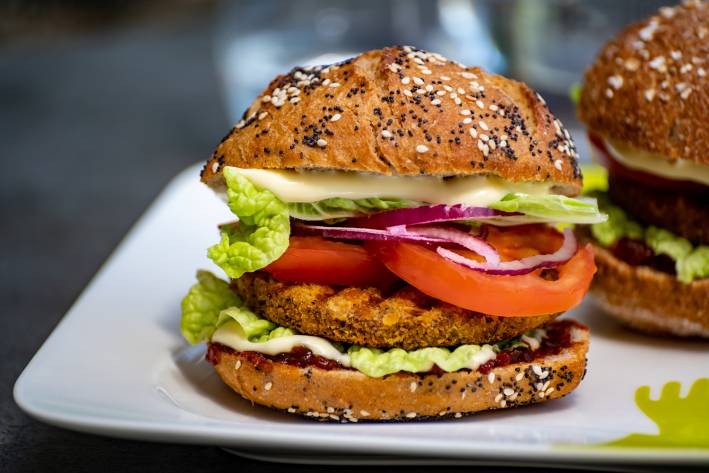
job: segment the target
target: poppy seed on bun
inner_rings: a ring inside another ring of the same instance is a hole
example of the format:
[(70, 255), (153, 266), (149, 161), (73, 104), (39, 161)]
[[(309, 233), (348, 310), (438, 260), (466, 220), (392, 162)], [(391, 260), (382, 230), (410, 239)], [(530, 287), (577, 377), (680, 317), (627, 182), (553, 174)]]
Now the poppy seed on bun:
[(224, 166), (267, 169), (314, 169), (351, 171), (404, 176), (429, 175), (496, 175), (510, 181), (555, 182), (563, 194), (574, 195), (579, 193), (582, 179), (574, 145), (568, 133), (551, 113), (542, 98), (525, 84), (451, 61), (439, 55), (404, 46), (370, 51), (336, 65), (293, 69), (289, 74), (276, 77), (248, 109), (241, 120), (221, 142), (203, 169), (202, 181), (213, 185)]
[(605, 45), (585, 74), (578, 112), (580, 119), (588, 125), (589, 131), (604, 138), (616, 140), (638, 149), (652, 152), (670, 159), (688, 160), (700, 164), (709, 165), (709, 128), (707, 121), (709, 106), (709, 4), (699, 1), (689, 1), (680, 6), (662, 8), (656, 15), (627, 27)]

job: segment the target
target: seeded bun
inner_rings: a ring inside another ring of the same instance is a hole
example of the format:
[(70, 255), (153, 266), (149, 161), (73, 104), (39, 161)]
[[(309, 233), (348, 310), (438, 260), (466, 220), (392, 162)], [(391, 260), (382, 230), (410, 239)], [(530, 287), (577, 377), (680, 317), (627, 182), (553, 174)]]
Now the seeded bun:
[(471, 67), (466, 67), (435, 54), (408, 47), (390, 47), (364, 53), (342, 63), (325, 67), (295, 68), (288, 75), (276, 77), (245, 113), (243, 118), (222, 141), (204, 167), (201, 180), (217, 188), (222, 183), (221, 172), (224, 166), (270, 169), (325, 169), (408, 176), (429, 175), (441, 176), (491, 174), (512, 181), (549, 181), (559, 184), (558, 192), (574, 196), (581, 187), (581, 177), (574, 145), (568, 133), (550, 112), (541, 97), (524, 84)]
[(698, 280), (688, 284), (681, 283), (673, 276), (645, 266), (631, 266), (620, 260), (607, 250), (594, 244), (594, 248), (597, 273), (591, 288), (591, 293), (597, 303), (607, 312), (626, 324), (639, 330), (651, 333), (661, 333), (679, 336), (693, 336), (709, 338), (709, 279)]
[(554, 314), (530, 317), (496, 317), (469, 311), (434, 299), (407, 285), (390, 293), (385, 293), (376, 288), (336, 287), (326, 285), (279, 282), (263, 272), (245, 274), (232, 282), (232, 287), (246, 305), (265, 318), (279, 325), (291, 328), (301, 333), (323, 337), (334, 341), (371, 347), (414, 349), (435, 346), (450, 346), (491, 343), (515, 337), (550, 322), (561, 314)]
[(467, 371), (439, 374), (423, 374), (399, 373), (379, 378), (373, 378), (354, 370), (340, 369), (326, 370), (315, 367), (301, 368), (261, 358), (254, 362), (254, 357), (244, 352), (219, 352), (215, 368), (222, 380), (240, 395), (253, 403), (323, 421), (351, 422), (364, 421), (405, 421), (432, 418), (459, 417), (480, 411), (525, 405), (563, 397), (576, 387), (584, 376), (588, 346), (588, 330), (579, 326), (572, 329), (572, 345), (557, 354), (535, 360), (531, 363), (519, 363), (495, 368), (488, 374)]
[(629, 26), (604, 46), (593, 65), (586, 72), (578, 111), (580, 119), (585, 122), (593, 133), (620, 141), (638, 149), (654, 152), (669, 159), (685, 159), (701, 164), (709, 164), (709, 126), (709, 76), (709, 7), (706, 2), (690, 1), (681, 6), (661, 8), (658, 14), (644, 21)]

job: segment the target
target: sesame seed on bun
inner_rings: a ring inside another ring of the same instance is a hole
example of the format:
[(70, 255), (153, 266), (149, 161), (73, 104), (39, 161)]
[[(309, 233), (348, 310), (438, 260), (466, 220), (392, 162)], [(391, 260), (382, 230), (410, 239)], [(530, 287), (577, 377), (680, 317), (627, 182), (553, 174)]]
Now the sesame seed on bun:
[(581, 178), (575, 147), (568, 133), (551, 113), (541, 97), (524, 84), (449, 60), (440, 55), (405, 46), (370, 51), (336, 65), (295, 68), (289, 74), (276, 77), (247, 110), (243, 118), (220, 143), (203, 170), (202, 181), (215, 184), (224, 166), (269, 169), (312, 169), (351, 171), (404, 176), (431, 175), (496, 175), (510, 181), (552, 182), (559, 185), (559, 191), (573, 196), (580, 190)]
[(238, 394), (253, 403), (320, 421), (338, 422), (381, 421), (416, 421), (430, 419), (458, 418), (480, 411), (502, 409), (544, 402), (565, 396), (576, 388), (585, 374), (589, 335), (588, 328), (568, 321), (572, 326), (570, 330), (570, 343), (557, 353), (494, 368), (487, 372), (464, 370), (447, 373), (415, 373), (401, 372), (378, 378), (370, 377), (355, 370), (336, 368), (325, 369), (315, 366), (295, 366), (269, 359), (256, 352), (238, 352), (214, 343), (209, 344), (209, 357), (221, 379)]
[(589, 125), (590, 131), (607, 139), (617, 140), (640, 150), (649, 151), (670, 159), (684, 159), (709, 166), (709, 78), (709, 7), (705, 1), (687, 1), (681, 6), (661, 8), (657, 14), (644, 21), (630, 25), (605, 45), (596, 60), (586, 72), (579, 107), (579, 118)]

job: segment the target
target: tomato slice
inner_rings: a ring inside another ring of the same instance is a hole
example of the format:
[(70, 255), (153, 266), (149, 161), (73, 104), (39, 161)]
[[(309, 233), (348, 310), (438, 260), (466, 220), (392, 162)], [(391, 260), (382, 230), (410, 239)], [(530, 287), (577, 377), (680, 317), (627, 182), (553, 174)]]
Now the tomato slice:
[(280, 281), (344, 286), (377, 287), (386, 287), (392, 284), (397, 278), (375, 257), (360, 245), (327, 240), (321, 237), (309, 236), (291, 236), (288, 249), (281, 257), (263, 269)]
[(544, 224), (527, 224), (508, 227), (498, 227), (487, 225), (481, 227), (485, 240), (497, 250), (503, 261), (515, 260), (538, 254), (547, 254), (555, 252), (563, 242), (563, 234), (551, 226)]
[[(406, 242), (371, 242), (365, 245), (395, 274), (413, 286), (432, 297), (463, 308), (489, 315), (514, 317), (550, 314), (565, 311), (578, 304), (586, 293), (596, 269), (590, 245), (579, 249), (574, 257), (563, 265), (557, 267), (558, 279), (552, 281), (541, 277), (539, 270), (523, 275), (508, 276), (504, 275), (492, 275), (472, 270), (442, 258), (432, 247)], [(532, 239), (534, 233), (519, 228), (502, 232), (487, 241), (493, 242), (495, 238), (514, 241), (517, 234), (518, 250), (528, 252), (538, 251), (537, 247), (526, 249), (524, 239)], [(542, 237), (538, 247), (550, 245), (548, 238)], [(506, 260), (504, 253), (500, 252)]]

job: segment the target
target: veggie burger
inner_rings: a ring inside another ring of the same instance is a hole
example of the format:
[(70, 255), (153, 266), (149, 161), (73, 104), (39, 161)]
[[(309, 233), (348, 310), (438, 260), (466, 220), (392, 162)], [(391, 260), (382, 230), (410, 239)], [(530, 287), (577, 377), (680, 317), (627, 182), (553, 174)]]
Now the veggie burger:
[(593, 199), (575, 199), (583, 182), (573, 141), (539, 96), (523, 84), (409, 46), (371, 51), (335, 65), (297, 68), (273, 80), (219, 145), (201, 172), (201, 180), (225, 198), (238, 220), (220, 225), (221, 238), (207, 254), (228, 275), (228, 283), (203, 270), (183, 301), (182, 332), (189, 343), (208, 342), (207, 357), (225, 383), (253, 403), (320, 420), (346, 422), (456, 417), (482, 410), (518, 406), (563, 397), (576, 387), (584, 374), (589, 330), (574, 321), (555, 321), (559, 315), (580, 302), (596, 270), (590, 248), (579, 245), (571, 229), (558, 230), (559, 224), (601, 222), (604, 218)]
[(680, 6), (663, 8), (651, 18), (628, 27), (606, 45), (586, 74), (579, 106), (579, 117), (587, 123), (595, 157), (609, 169), (608, 191), (596, 195), (609, 220), (590, 226), (589, 236), (594, 245), (599, 272), (592, 288), (595, 298), (610, 314), (639, 329), (676, 335), (709, 337), (709, 151), (709, 3), (689, 1)]

